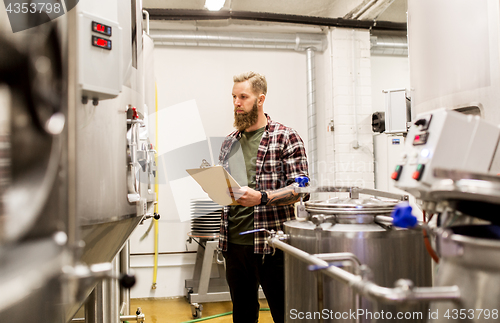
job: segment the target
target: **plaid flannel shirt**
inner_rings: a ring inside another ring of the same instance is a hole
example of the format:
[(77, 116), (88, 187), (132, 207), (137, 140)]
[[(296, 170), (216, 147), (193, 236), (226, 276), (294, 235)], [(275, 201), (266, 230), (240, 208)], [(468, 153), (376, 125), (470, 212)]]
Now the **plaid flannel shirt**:
[[(273, 121), (266, 113), (267, 124), (258, 149), (256, 164), (256, 191), (270, 191), (282, 188), (291, 184), (297, 176), (308, 176), (308, 167), (306, 154), (303, 141), (295, 130)], [(286, 221), (295, 219), (294, 204), (283, 206), (254, 206), (254, 229), (283, 230), (282, 224)], [(226, 137), (221, 147), (219, 162), (229, 173), (228, 156), (234, 143), (238, 141), (243, 134), (239, 131), (235, 131)], [(219, 246), (223, 251), (227, 251), (228, 237), (228, 227), (229, 205), (223, 208), (220, 230)], [(254, 253), (271, 253), (271, 248), (265, 243), (267, 232), (256, 232), (254, 236)]]

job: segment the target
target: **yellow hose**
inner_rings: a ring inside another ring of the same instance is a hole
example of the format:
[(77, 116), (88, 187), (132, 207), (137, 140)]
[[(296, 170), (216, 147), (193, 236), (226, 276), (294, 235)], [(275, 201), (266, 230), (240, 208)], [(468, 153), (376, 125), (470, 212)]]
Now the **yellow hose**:
[[(156, 169), (155, 184), (155, 190), (156, 200), (154, 206), (154, 213), (157, 214), (158, 212), (158, 193), (159, 189), (158, 180), (158, 105), (157, 86), (155, 82), (155, 146), (156, 144), (155, 151), (156, 149), (155, 158)], [(156, 289), (158, 265), (158, 220), (153, 218), (154, 224), (154, 261), (153, 280), (152, 289)]]

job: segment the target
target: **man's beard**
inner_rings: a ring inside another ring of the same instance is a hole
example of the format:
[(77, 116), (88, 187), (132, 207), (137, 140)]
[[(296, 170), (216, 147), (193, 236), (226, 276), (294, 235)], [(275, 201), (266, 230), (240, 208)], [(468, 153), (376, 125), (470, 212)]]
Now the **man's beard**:
[(237, 130), (242, 131), (250, 127), (256, 123), (258, 119), (258, 112), (257, 99), (256, 99), (253, 106), (251, 111), (249, 112), (240, 113), (238, 114), (235, 109), (234, 116), (234, 126)]

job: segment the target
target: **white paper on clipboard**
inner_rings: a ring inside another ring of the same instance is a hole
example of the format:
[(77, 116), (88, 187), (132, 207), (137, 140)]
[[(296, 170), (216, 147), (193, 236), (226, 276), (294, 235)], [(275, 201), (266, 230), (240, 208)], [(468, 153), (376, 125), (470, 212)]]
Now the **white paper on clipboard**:
[(232, 191), (233, 189), (240, 188), (240, 186), (236, 181), (221, 165), (209, 167), (190, 169), (186, 170), (204, 190), (214, 202), (220, 205), (238, 205), (234, 198), (227, 193)]

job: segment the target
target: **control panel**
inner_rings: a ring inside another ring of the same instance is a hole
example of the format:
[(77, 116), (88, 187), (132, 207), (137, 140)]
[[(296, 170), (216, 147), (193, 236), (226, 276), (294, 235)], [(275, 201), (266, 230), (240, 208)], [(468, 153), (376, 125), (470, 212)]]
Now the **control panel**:
[(100, 100), (115, 98), (120, 93), (122, 88), (121, 69), (121, 63), (122, 55), (120, 46), (121, 34), (121, 29), (116, 22), (81, 11), (78, 15), (78, 27), (79, 31), (78, 48), (78, 72), (79, 82), (82, 92), (82, 98), (83, 102), (90, 101), (96, 106)]
[(432, 184), (439, 180), (433, 173), (433, 169), (440, 168), (484, 173), (488, 172), (500, 138), (500, 128), (483, 120), (476, 116), (462, 114), (453, 110), (441, 109), (430, 113), (419, 115), (411, 127), (406, 138), (405, 150), (390, 177), (395, 181), (395, 186), (412, 194), (417, 198), (432, 199), (427, 193), (431, 190)]

